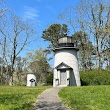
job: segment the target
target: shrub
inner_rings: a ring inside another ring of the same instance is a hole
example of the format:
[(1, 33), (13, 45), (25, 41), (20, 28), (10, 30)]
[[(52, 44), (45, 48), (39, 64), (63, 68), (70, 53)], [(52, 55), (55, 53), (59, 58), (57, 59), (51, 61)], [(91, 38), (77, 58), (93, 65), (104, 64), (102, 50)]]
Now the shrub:
[(110, 71), (104, 70), (94, 70), (90, 71), (84, 71), (86, 72), (82, 71), (80, 75), (81, 79), (81, 85), (110, 85)]
[(14, 84), (16, 86), (26, 86), (26, 82), (15, 81)]
[(48, 85), (53, 85), (53, 73), (51, 73), (46, 79), (47, 86)]

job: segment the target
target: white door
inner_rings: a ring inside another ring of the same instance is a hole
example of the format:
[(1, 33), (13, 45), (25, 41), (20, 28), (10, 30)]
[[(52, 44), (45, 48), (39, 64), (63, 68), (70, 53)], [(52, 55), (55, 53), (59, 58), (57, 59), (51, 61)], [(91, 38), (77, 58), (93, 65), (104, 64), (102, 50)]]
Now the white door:
[(67, 75), (66, 70), (60, 70), (60, 84), (62, 85), (66, 85)]

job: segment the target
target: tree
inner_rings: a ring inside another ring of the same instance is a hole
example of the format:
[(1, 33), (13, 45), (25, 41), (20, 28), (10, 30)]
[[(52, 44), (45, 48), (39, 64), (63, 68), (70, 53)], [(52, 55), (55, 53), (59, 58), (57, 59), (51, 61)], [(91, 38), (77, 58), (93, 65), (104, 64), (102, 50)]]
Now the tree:
[(47, 29), (44, 30), (42, 34), (42, 38), (45, 39), (45, 40), (50, 42), (51, 44), (50, 48), (51, 47), (53, 47), (53, 48), (57, 46), (58, 44), (58, 39), (62, 37), (66, 34), (68, 33), (68, 28), (66, 24), (61, 24), (63, 25), (59, 24), (54, 24), (50, 25)]
[(51, 68), (48, 62), (49, 59), (48, 59), (44, 49), (41, 48), (35, 51), (33, 52), (35, 53), (28, 53), (28, 54), (27, 58), (30, 59), (29, 67), (31, 71), (31, 72), (35, 74), (37, 78), (37, 82), (41, 84), (42, 83), (46, 83), (46, 79), (48, 75), (49, 76), (51, 72)]
[(0, 20), (1, 26), (0, 26), (1, 42), (1, 48), (3, 55), (3, 59), (5, 63), (6, 66), (11, 65), (11, 72), (9, 74), (9, 84), (12, 85), (13, 81), (13, 75), (15, 68), (14, 70), (15, 66), (15, 62), (17, 57), (25, 47), (26, 46), (28, 45), (33, 38), (32, 38), (35, 33), (35, 31), (30, 24), (30, 22), (24, 21), (23, 21), (17, 16), (11, 13), (12, 14), (10, 14), (3, 18), (1, 22)]
[(92, 69), (93, 64), (92, 61), (92, 57), (91, 59), (92, 55), (92, 52), (93, 54), (94, 48), (92, 42), (88, 39), (88, 35), (86, 33), (82, 34), (84, 33), (80, 31), (78, 32), (76, 32), (76, 33), (72, 35), (72, 37), (74, 44), (75, 47), (79, 48), (79, 54), (80, 52), (79, 56), (80, 55), (79, 59), (80, 65), (80, 69), (83, 68), (85, 70)]
[[(0, 18), (4, 16), (5, 16), (6, 12), (9, 11), (9, 8), (1, 8), (0, 11)], [(0, 0), (0, 4), (1, 6), (6, 3), (6, 0)]]
[[(3, 34), (3, 30), (2, 32), (1, 29), (3, 29), (5, 24), (5, 22), (2, 22), (2, 21), (6, 15), (6, 13), (10, 11), (10, 9), (8, 8), (0, 8), (0, 26), (3, 28), (0, 28), (0, 35), (2, 34), (4, 36), (2, 36), (4, 40), (4, 42), (3, 40), (4, 44), (5, 46), (6, 37), (4, 32)], [(4, 51), (1, 51), (1, 55), (2, 53), (1, 58), (2, 59), (1, 66), (1, 70), (0, 75), (2, 78), (0, 78), (1, 82), (1, 85), (4, 79), (3, 78), (4, 70), (3, 72), (5, 66), (4, 61), (4, 54), (5, 50), (4, 47), (1, 42), (1, 38), (0, 41), (0, 46), (2, 46), (2, 50)], [(6, 0), (0, 0), (0, 5), (1, 7), (5, 4)]]
[[(90, 28), (92, 25), (92, 32), (94, 35), (94, 37), (96, 41), (96, 45), (97, 57), (97, 62), (98, 60), (97, 65), (100, 69), (101, 67), (101, 62), (102, 64), (101, 59), (102, 55), (101, 57), (101, 53), (105, 48), (105, 44), (107, 40), (106, 40), (108, 37), (108, 35), (103, 31), (105, 27), (108, 27), (110, 18), (110, 5), (109, 7), (105, 6), (104, 5), (102, 1), (99, 1), (97, 5), (96, 3), (95, 6), (91, 3), (89, 4), (90, 6), (91, 18), (90, 16), (92, 23), (91, 21)], [(107, 13), (106, 11), (107, 8)], [(106, 17), (106, 21), (105, 19)], [(89, 12), (88, 13), (89, 15)]]
[(110, 37), (108, 31), (110, 24), (110, 1), (106, 0), (98, 0), (96, 3), (95, 0), (80, 0), (78, 5), (76, 6), (78, 7), (72, 7), (67, 9), (62, 13), (59, 16), (59, 18), (63, 20), (73, 27), (74, 32), (81, 31), (82, 31), (84, 35), (84, 33), (88, 33), (89, 37), (88, 37), (91, 42), (92, 40), (92, 45), (93, 43), (95, 48), (96, 54), (95, 56), (96, 60), (96, 64), (97, 68), (102, 68), (101, 65), (103, 63), (102, 61), (102, 57), (103, 57), (101, 53), (105, 50), (109, 48), (108, 42)]

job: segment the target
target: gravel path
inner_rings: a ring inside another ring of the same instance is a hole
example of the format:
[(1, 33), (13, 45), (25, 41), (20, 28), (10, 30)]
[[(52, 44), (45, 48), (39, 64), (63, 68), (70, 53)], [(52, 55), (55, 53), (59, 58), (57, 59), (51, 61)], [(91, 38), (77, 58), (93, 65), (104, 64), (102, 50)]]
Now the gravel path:
[(34, 110), (70, 110), (70, 109), (64, 106), (64, 105), (60, 100), (58, 96), (58, 93), (61, 88), (62, 87), (56, 87), (54, 88), (50, 88), (46, 90), (39, 96), (38, 95), (37, 101), (35, 105), (35, 106)]

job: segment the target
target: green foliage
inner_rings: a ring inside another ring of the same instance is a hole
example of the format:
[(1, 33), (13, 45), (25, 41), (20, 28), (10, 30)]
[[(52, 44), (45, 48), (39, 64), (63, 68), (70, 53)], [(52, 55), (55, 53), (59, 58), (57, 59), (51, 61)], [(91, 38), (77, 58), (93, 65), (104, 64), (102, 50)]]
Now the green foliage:
[(80, 76), (81, 78), (81, 85), (110, 85), (110, 71), (104, 70), (94, 70), (90, 71), (87, 71), (83, 72), (85, 71), (81, 72)]
[(16, 81), (15, 80), (14, 85), (19, 86), (26, 86), (26, 82), (20, 81), (22, 82), (18, 81)]
[[(110, 51), (107, 50), (110, 48), (110, 0), (106, 0), (106, 3), (105, 0), (98, 0), (95, 2), (96, 0), (79, 0), (79, 3), (74, 7), (70, 7), (66, 9), (61, 13), (59, 15), (59, 19), (63, 20), (63, 21), (68, 23), (71, 27), (72, 26), (75, 33), (73, 33), (74, 45), (78, 46), (79, 47), (81, 56), (80, 57), (80, 65), (83, 69), (87, 70), (92, 68), (92, 65), (89, 65), (85, 62), (90, 61), (91, 63), (91, 61), (95, 64), (97, 68), (101, 68), (107, 66), (107, 67), (109, 66), (110, 68)], [(105, 56), (107, 60), (105, 61), (104, 62), (104, 58)], [(95, 54), (94, 55), (94, 56), (91, 55)], [(78, 19), (73, 19), (76, 18)], [(79, 32), (76, 32), (77, 31)]]
[(48, 77), (47, 75), (46, 81), (47, 85), (53, 85), (53, 73), (51, 73)]
[(80, 61), (80, 65), (83, 69), (88, 70), (90, 70), (92, 67), (93, 66), (92, 57), (91, 57), (95, 48), (89, 38), (89, 37), (88, 33), (86, 33), (82, 31), (77, 31), (79, 32), (74, 33), (72, 36), (73, 41), (75, 46), (79, 48), (79, 56), (78, 56)]
[(47, 56), (47, 54), (46, 54), (44, 49), (40, 48), (37, 50), (33, 52), (35, 53), (29, 53), (27, 57), (29, 60), (29, 66), (28, 66), (32, 72), (33, 73), (35, 74), (37, 79), (37, 83), (40, 83), (38, 84), (42, 83), (40, 84), (45, 83), (46, 83), (46, 78), (49, 74), (51, 70), (50, 64), (48, 63), (49, 59)]
[(60, 90), (59, 95), (63, 102), (66, 104), (74, 110), (109, 110), (110, 108), (110, 86), (85, 86), (81, 87), (68, 87), (61, 89), (61, 92)]
[(51, 42), (52, 46), (52, 47), (56, 47), (58, 43), (58, 39), (68, 33), (68, 28), (66, 24), (61, 24), (63, 25), (59, 24), (54, 24), (50, 25), (47, 29), (44, 30), (42, 34), (42, 38), (46, 40), (47, 41)]
[(17, 86), (19, 87), (15, 86), (11, 86), (13, 87), (7, 86), (0, 86), (0, 110), (33, 110), (34, 106), (34, 104), (36, 101), (37, 96), (46, 89), (48, 88), (47, 86), (31, 87), (23, 87)]

